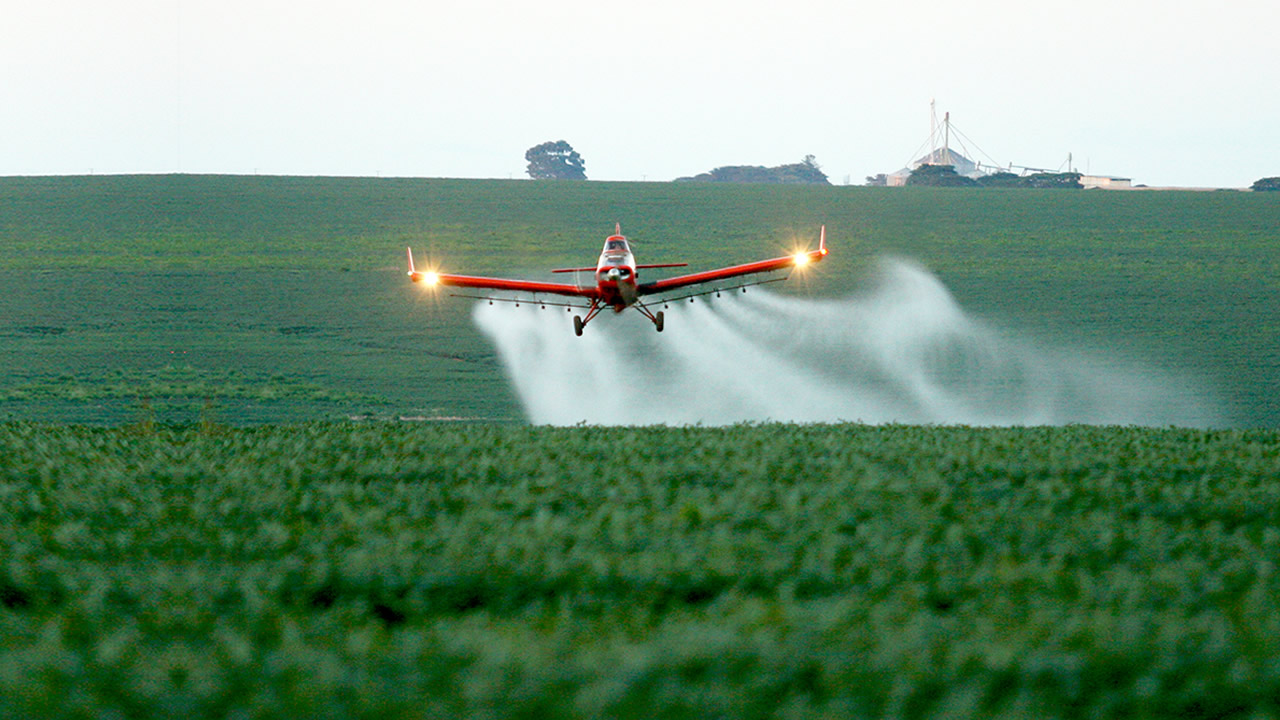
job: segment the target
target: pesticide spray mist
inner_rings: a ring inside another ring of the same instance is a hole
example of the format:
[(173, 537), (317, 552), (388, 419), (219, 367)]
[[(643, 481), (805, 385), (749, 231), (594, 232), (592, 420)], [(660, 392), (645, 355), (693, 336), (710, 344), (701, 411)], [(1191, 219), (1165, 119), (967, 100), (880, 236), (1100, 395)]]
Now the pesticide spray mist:
[(608, 311), (575, 338), (570, 316), (561, 310), (503, 304), (478, 304), (473, 318), (495, 345), (531, 422), (539, 424), (722, 424), (757, 421), (833, 422), (839, 421), (1009, 425), (1066, 424), (1215, 425), (1214, 415), (1197, 390), (1166, 374), (1075, 350), (1056, 349), (1009, 336), (965, 314), (941, 282), (926, 270), (902, 261), (884, 260), (866, 293), (833, 302), (785, 297), (757, 289), (712, 300), (674, 302), (666, 311), (665, 332), (657, 334), (648, 320), (632, 310), (615, 317)]

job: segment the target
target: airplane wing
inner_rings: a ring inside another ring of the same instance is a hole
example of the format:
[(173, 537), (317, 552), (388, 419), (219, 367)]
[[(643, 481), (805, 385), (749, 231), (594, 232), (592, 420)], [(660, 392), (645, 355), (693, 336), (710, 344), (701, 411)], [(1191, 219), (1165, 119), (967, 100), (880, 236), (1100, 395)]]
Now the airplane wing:
[[(583, 287), (571, 284), (542, 282), (441, 273), (432, 271), (417, 271), (414, 266), (411, 249), (407, 249), (409, 267), (408, 274), (411, 280), (431, 286), (436, 285), (450, 287), (481, 289), (530, 294), (549, 294), (593, 299), (599, 294), (596, 287)], [(491, 298), (505, 300), (511, 298)]]
[[(793, 268), (821, 261), (828, 253), (825, 243), (825, 225), (820, 232), (820, 249), (729, 267), (663, 279), (637, 285), (639, 295), (654, 295), (698, 285)], [(769, 281), (745, 282), (735, 287), (743, 287)], [(705, 292), (715, 292), (714, 288)], [(700, 292), (691, 295), (704, 294)]]
[[(636, 269), (650, 269), (661, 268), (684, 267), (689, 263), (662, 263), (660, 264), (645, 264), (635, 265)], [(592, 266), (593, 267), (575, 268), (562, 268), (550, 270), (553, 273), (562, 273), (595, 272), (598, 267)]]

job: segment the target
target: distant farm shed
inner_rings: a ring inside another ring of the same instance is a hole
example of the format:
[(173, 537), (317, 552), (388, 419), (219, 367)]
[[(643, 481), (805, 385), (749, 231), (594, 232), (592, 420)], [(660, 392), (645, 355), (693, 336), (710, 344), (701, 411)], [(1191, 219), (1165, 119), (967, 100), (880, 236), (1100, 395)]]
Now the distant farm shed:
[(892, 187), (903, 187), (912, 172), (923, 165), (943, 165), (952, 166), (958, 175), (976, 179), (986, 174), (981, 170), (977, 164), (958, 152), (945, 147), (937, 149), (913, 162), (908, 166), (886, 176), (886, 185)]
[(1119, 190), (1132, 189), (1132, 180), (1129, 178), (1123, 178), (1107, 176), (1081, 175), (1080, 182), (1084, 189), (1102, 189)]

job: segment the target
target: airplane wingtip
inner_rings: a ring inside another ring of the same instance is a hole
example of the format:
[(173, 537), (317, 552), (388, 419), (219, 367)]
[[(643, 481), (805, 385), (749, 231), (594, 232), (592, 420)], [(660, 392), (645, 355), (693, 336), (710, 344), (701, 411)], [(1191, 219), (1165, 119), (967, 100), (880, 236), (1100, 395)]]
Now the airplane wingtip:
[(423, 277), (416, 271), (411, 248), (407, 246), (406, 250), (407, 254), (408, 270), (407, 274), (410, 279), (415, 282), (419, 282)]

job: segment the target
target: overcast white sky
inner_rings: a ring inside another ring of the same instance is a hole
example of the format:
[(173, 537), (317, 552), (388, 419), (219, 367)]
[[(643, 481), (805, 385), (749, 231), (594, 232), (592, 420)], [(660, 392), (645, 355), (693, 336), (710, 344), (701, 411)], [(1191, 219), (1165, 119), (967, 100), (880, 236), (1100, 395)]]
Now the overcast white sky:
[(827, 0), (455, 0), (42, 0), (8, 3), (0, 32), (0, 175), (150, 172), (525, 177), (524, 150), (546, 140), (566, 139), (582, 154), (590, 179), (667, 180), (728, 164), (776, 165), (814, 154), (835, 184), (902, 167), (928, 138), (930, 98), (981, 151), (980, 160), (1058, 169), (1072, 152), (1079, 169), (1155, 185), (1239, 187), (1280, 173), (1280, 63), (1275, 60), (1280, 4), (1272, 0), (847, 1)]

